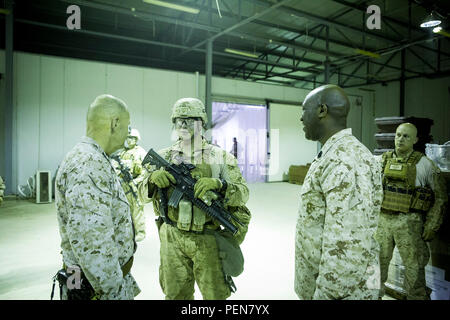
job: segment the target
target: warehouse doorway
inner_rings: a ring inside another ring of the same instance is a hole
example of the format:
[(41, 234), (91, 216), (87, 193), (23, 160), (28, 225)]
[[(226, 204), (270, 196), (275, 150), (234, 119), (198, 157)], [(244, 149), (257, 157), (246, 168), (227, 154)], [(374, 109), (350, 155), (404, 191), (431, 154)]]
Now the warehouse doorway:
[(267, 160), (267, 110), (266, 105), (260, 104), (249, 104), (229, 102), (213, 102), (212, 107), (212, 128), (211, 139), (212, 143), (217, 145), (235, 156), (238, 161), (238, 165), (244, 178), (250, 183), (262, 182), (266, 182)]

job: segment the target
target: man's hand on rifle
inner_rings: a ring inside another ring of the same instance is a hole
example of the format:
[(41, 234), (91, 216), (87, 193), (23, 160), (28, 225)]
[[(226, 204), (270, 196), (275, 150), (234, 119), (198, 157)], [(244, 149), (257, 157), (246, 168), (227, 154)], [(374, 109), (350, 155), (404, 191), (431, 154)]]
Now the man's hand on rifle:
[(168, 172), (162, 168), (160, 169), (155, 171), (151, 174), (150, 178), (150, 182), (154, 184), (159, 188), (165, 188), (169, 186), (171, 181), (174, 184), (176, 184), (176, 179)]
[(222, 186), (222, 184), (219, 179), (215, 178), (208, 178), (204, 177), (199, 179), (194, 186), (194, 196), (198, 198), (202, 198), (208, 190), (220, 190)]

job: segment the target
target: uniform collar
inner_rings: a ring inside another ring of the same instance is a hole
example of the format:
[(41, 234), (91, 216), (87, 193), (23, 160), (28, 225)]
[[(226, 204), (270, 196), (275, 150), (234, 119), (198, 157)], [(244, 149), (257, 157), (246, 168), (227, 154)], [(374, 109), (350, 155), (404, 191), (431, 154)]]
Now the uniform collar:
[(93, 139), (87, 136), (83, 136), (81, 139), (81, 143), (89, 144), (93, 146), (97, 151), (101, 153), (107, 158), (109, 158), (107, 155), (98, 143)]
[(331, 148), (336, 142), (344, 137), (353, 135), (352, 134), (352, 129), (350, 128), (345, 128), (347, 129), (343, 129), (336, 133), (326, 141), (318, 155), (318, 159), (319, 158), (325, 155)]

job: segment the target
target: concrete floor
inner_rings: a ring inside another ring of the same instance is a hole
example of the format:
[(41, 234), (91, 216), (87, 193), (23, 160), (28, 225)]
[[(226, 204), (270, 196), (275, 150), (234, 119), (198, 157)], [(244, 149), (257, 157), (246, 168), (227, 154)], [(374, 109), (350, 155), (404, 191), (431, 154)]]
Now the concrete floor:
[[(250, 184), (250, 199), (248, 203), (252, 216), (247, 237), (241, 247), (245, 258), (245, 270), (235, 281), (238, 290), (229, 299), (255, 300), (260, 299), (297, 299), (293, 288), (294, 272), (294, 239), (300, 186), (286, 183)], [(0, 208), (0, 299), (50, 299), (52, 277), (61, 266), (60, 240), (56, 216), (55, 204), (38, 204), (25, 200), (7, 199)], [(138, 245), (132, 272), (142, 291), (135, 299), (165, 299), (158, 282), (159, 252), (159, 242), (152, 207), (150, 203), (144, 208), (147, 219), (147, 238)], [(201, 299), (201, 295), (197, 287), (194, 298)], [(60, 296), (56, 292), (56, 300)]]

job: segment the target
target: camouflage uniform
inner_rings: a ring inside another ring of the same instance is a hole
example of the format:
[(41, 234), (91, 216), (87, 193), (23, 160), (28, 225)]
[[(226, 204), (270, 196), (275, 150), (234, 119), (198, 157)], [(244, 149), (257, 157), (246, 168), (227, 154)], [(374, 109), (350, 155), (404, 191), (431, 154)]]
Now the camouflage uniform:
[[(146, 176), (145, 171), (141, 164), (147, 152), (140, 146), (136, 145), (133, 149), (124, 149), (118, 154), (122, 162), (132, 175), (133, 181), (129, 183), (129, 186), (125, 186), (123, 181), (123, 186), (132, 211), (132, 216), (136, 232), (136, 241), (142, 241), (145, 237), (146, 233), (144, 209), (144, 205), (143, 202), (136, 198), (130, 190), (135, 189), (143, 182)], [(134, 192), (137, 193), (136, 189)]]
[(0, 205), (2, 204), (4, 195), (5, 185), (5, 184), (1, 176), (0, 177)]
[(440, 169), (428, 158), (424, 155), (416, 165), (416, 178), (415, 183), (416, 187), (422, 187), (429, 186), (433, 190), (435, 198), (434, 204), (430, 210), (425, 215), (415, 212), (401, 213), (403, 212), (390, 212), (383, 209), (381, 211), (378, 230), (377, 231), (376, 238), (380, 245), (380, 257), (381, 285), (380, 296), (384, 296), (384, 284), (387, 280), (389, 266), (395, 245), (397, 247), (405, 268), (404, 289), (406, 293), (407, 299), (416, 300), (426, 300), (430, 299), (426, 286), (425, 273), (424, 269), (427, 264), (430, 257), (429, 249), (426, 243), (422, 238), (422, 233), (426, 230), (431, 230), (437, 232), (443, 220), (444, 206), (447, 199), (446, 188), (443, 180), (440, 176)]
[(123, 277), (121, 267), (127, 263), (135, 252), (134, 231), (129, 206), (123, 190), (108, 157), (97, 143), (89, 137), (83, 137), (81, 141), (67, 154), (60, 166), (56, 180), (56, 197), (57, 215), (60, 231), (63, 260), (66, 266), (79, 265), (100, 299), (132, 299), (141, 291), (130, 273)]
[(369, 150), (351, 134), (351, 129), (345, 129), (332, 136), (323, 146), (322, 150), (312, 163), (301, 190), (301, 201), (296, 232), (295, 269), (295, 291), (300, 299), (377, 299), (379, 288), (379, 246), (374, 237), (377, 226), (380, 207), (382, 199), (382, 190), (380, 169)]
[[(194, 299), (194, 282), (196, 281), (204, 299), (227, 299), (231, 294), (230, 287), (225, 280), (218, 249), (214, 235), (197, 230), (205, 229), (212, 230), (217, 230), (219, 226), (216, 221), (212, 221), (210, 217), (196, 207), (192, 205), (192, 214), (189, 221), (179, 221), (179, 208), (169, 208), (168, 213), (169, 219), (175, 222), (173, 226), (163, 223), (159, 230), (159, 234), (161, 242), (160, 253), (160, 285), (168, 300)], [(201, 149), (194, 154), (196, 168), (191, 171), (192, 176), (196, 179), (203, 177), (220, 178), (226, 180), (228, 184), (225, 194), (225, 208), (244, 206), (249, 197), (248, 189), (239, 169), (236, 160), (232, 155), (217, 147), (209, 144), (203, 139)], [(171, 147), (157, 152), (170, 163), (179, 163), (179, 157), (185, 158), (190, 156), (183, 153), (180, 140)], [(238, 226), (239, 231), (236, 236), (239, 243), (243, 240), (250, 218), (249, 212), (234, 212), (235, 216), (244, 223), (246, 227)], [(160, 216), (157, 190), (155, 190), (152, 198), (156, 214)], [(181, 230), (177, 227), (183, 222), (185, 230)], [(168, 189), (168, 197), (170, 197), (173, 187)]]

